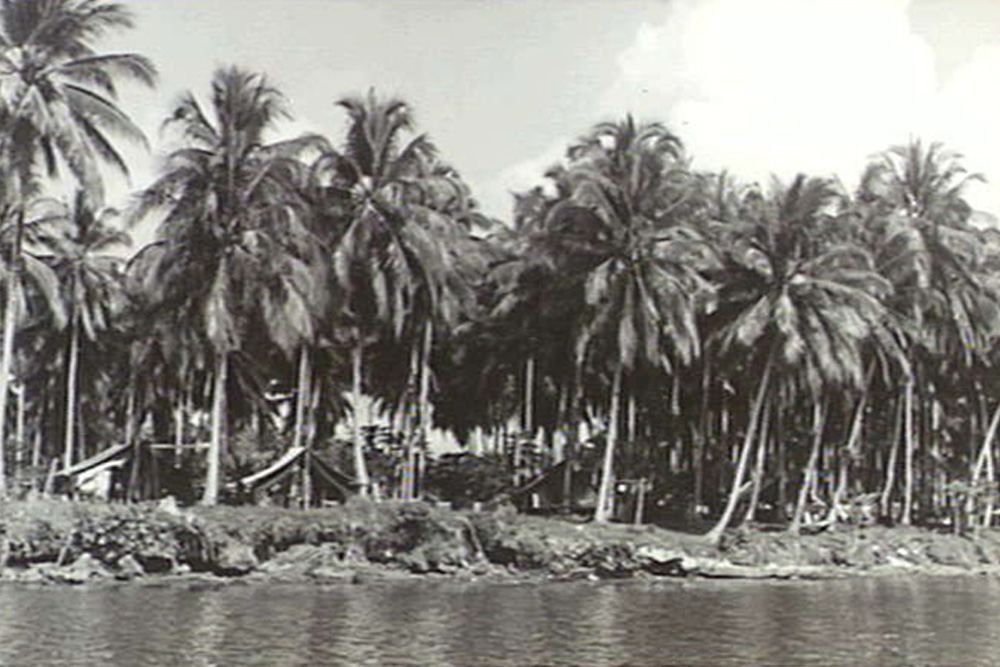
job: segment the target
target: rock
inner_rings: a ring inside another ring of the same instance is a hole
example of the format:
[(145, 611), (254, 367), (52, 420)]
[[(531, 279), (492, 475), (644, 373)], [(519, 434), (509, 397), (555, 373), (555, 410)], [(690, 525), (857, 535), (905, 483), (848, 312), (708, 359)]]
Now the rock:
[(258, 568), (259, 562), (252, 549), (249, 545), (237, 543), (230, 543), (221, 547), (213, 569), (214, 573), (223, 576), (240, 576), (250, 573)]
[(145, 570), (137, 559), (130, 554), (127, 554), (117, 560), (116, 565), (116, 569), (115, 578), (121, 580), (129, 580), (146, 575)]
[(182, 517), (183, 513), (178, 505), (176, 499), (172, 496), (168, 495), (158, 502), (157, 507), (160, 511), (175, 517)]
[(97, 579), (104, 579), (110, 577), (111, 573), (99, 560), (87, 553), (84, 553), (68, 566), (61, 567), (57, 566), (47, 566), (43, 571), (47, 578), (58, 583), (81, 584)]
[(351, 569), (323, 565), (312, 569), (308, 571), (307, 575), (311, 578), (324, 583), (354, 583), (357, 579), (356, 573)]
[(175, 572), (177, 565), (175, 559), (171, 556), (159, 554), (137, 554), (134, 558), (138, 566), (147, 574), (166, 574)]
[(684, 574), (682, 563), (685, 557), (683, 553), (651, 545), (642, 545), (637, 549), (635, 554), (636, 558), (641, 564), (643, 571), (660, 576), (675, 576)]

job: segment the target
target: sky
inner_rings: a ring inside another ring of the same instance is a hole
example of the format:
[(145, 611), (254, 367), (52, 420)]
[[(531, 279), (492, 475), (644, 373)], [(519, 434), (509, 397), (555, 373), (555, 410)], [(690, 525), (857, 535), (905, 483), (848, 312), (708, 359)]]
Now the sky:
[[(263, 73), (288, 96), (295, 117), (282, 134), (317, 131), (340, 143), (347, 123), (335, 100), (374, 88), (382, 94), (400, 97), (411, 103), (420, 130), (431, 135), (443, 158), (458, 169), (487, 213), (509, 221), (513, 192), (541, 184), (543, 171), (563, 156), (566, 146), (594, 124), (632, 113), (640, 119), (662, 121), (682, 139), (697, 168), (729, 171), (746, 182), (791, 177), (798, 172), (838, 177), (850, 187), (871, 155), (914, 137), (941, 141), (964, 156), (966, 165), (990, 180), (969, 190), (973, 206), (1000, 216), (1000, 2), (994, 0), (522, 0), (128, 0), (138, 27), (104, 42), (107, 50), (139, 52), (151, 58), (160, 70), (160, 83), (153, 92), (133, 87), (122, 92), (122, 106), (151, 136), (152, 155), (130, 149), (134, 188), (146, 184), (157, 169), (156, 156), (166, 150), (159, 127), (181, 94), (189, 90), (205, 100), (213, 71), (231, 63)], [(123, 198), (124, 184), (111, 187), (113, 197)]]

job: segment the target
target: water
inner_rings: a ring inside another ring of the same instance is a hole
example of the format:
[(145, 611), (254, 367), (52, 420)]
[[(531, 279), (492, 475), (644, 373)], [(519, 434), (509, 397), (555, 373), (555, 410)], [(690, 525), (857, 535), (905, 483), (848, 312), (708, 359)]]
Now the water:
[(996, 665), (1000, 659), (1000, 580), (958, 577), (773, 583), (759, 582), (505, 584), (413, 583), (354, 586), (254, 585), (209, 589), (130, 587), (95, 589), (0, 587), (0, 665), (146, 666), (491, 665)]

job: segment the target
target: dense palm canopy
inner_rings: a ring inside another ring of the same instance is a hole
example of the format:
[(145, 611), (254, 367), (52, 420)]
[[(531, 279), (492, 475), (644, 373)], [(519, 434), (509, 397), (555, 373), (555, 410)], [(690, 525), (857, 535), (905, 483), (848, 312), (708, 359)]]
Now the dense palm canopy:
[[(104, 166), (128, 173), (120, 140), (145, 141), (116, 99), (121, 82), (154, 83), (154, 68), (142, 55), (101, 53), (100, 41), (132, 23), (125, 7), (100, 0), (0, 0), (0, 162), (8, 176), (0, 188), (0, 274), (4, 287), (4, 337), (0, 360), (0, 445), (14, 444), (0, 455), (0, 485), (32, 441), (32, 474), (39, 479), (47, 461), (71, 462), (112, 441), (170, 446), (170, 470), (189, 482), (207, 462), (202, 501), (219, 502), (227, 478), (292, 447), (333, 456), (359, 479), (361, 490), (406, 499), (445, 494), (434, 480), (432, 426), (503, 468), (501, 485), (510, 486), (562, 460), (564, 508), (585, 504), (598, 519), (713, 520), (712, 540), (737, 519), (786, 521), (791, 529), (849, 519), (870, 506), (886, 521), (990, 522), (994, 506), (1000, 385), (993, 376), (1000, 321), (1000, 245), (995, 231), (980, 230), (964, 189), (978, 178), (944, 145), (915, 140), (870, 158), (856, 192), (804, 175), (763, 188), (692, 168), (680, 138), (661, 123), (631, 117), (598, 124), (572, 144), (537, 186), (517, 195), (510, 226), (482, 215), (470, 188), (418, 127), (410, 104), (372, 91), (335, 102), (346, 117), (342, 137), (288, 136), (289, 103), (264, 75), (232, 66), (216, 71), (207, 101), (189, 92), (176, 103), (165, 123), (166, 152), (160, 172), (136, 197), (130, 216), (159, 224), (157, 238), (123, 265), (106, 253), (125, 238), (104, 205)], [(284, 490), (304, 505), (317, 501), (305, 469)], [(57, 175), (80, 188), (71, 203), (44, 199)], [(30, 388), (9, 411), (7, 382)], [(644, 510), (632, 502), (635, 488), (649, 490)], [(350, 414), (349, 438), (336, 426)], [(573, 497), (581, 485), (597, 497)]]
[(165, 173), (144, 191), (138, 215), (164, 210), (157, 244), (145, 250), (144, 279), (154, 313), (170, 318), (176, 328), (191, 330), (214, 362), (214, 424), (206, 502), (217, 503), (220, 458), (230, 354), (240, 350), (252, 322), (269, 322), (280, 344), (289, 348), (296, 336), (309, 337), (312, 323), (313, 274), (308, 263), (311, 250), (305, 209), (294, 198), (302, 164), (296, 159), (303, 151), (323, 145), (314, 135), (266, 144), (266, 135), (287, 113), (283, 96), (260, 75), (233, 68), (219, 69), (213, 80), (210, 112), (206, 113), (192, 93), (182, 98), (167, 122), (179, 131), (181, 146), (168, 157)]

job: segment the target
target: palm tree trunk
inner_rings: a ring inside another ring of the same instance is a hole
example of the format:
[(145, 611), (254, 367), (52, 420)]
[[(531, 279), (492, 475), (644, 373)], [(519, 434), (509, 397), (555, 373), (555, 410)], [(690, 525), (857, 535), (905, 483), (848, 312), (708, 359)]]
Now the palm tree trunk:
[(992, 447), (987, 450), (986, 461), (986, 476), (990, 483), (990, 491), (986, 495), (986, 500), (981, 523), (982, 527), (987, 528), (991, 527), (992, 518), (994, 511), (994, 495), (991, 490), (994, 488), (995, 470)]
[(830, 511), (830, 518), (835, 522), (839, 516), (848, 517), (840, 506), (843, 497), (847, 492), (849, 483), (850, 465), (855, 456), (861, 436), (868, 399), (868, 389), (874, 368), (873, 363), (868, 372), (867, 380), (857, 404), (852, 421), (848, 439), (841, 458), (837, 486), (832, 499)]
[(419, 405), (419, 423), (420, 452), (413, 452), (416, 456), (413, 466), (413, 498), (419, 498), (422, 494), (423, 471), (425, 463), (424, 454), (429, 446), (431, 419), (430, 408), (431, 358), (433, 339), (433, 320), (429, 319), (425, 325), (423, 345), (421, 356), (421, 367)]
[(825, 397), (822, 401), (818, 401), (814, 404), (813, 427), (813, 441), (806, 469), (804, 473), (802, 485), (799, 490), (795, 510), (789, 530), (792, 534), (799, 534), (809, 490), (816, 478), (817, 468), (825, 424), (827, 405)]
[(605, 523), (612, 517), (614, 508), (613, 488), (614, 462), (614, 455), (618, 434), (621, 403), (623, 367), (620, 363), (616, 368), (611, 391), (611, 399), (607, 440), (603, 459), (602, 472), (594, 520), (597, 523)]
[(982, 446), (972, 469), (970, 486), (966, 501), (966, 516), (969, 521), (973, 521), (974, 508), (976, 499), (976, 492), (984, 467), (991, 463), (991, 451), (998, 427), (1000, 427), (1000, 404), (998, 404), (989, 424)]
[(179, 469), (181, 462), (185, 435), (186, 401), (186, 390), (184, 386), (184, 380), (182, 377), (181, 386), (177, 393), (176, 402), (174, 409), (174, 467)]
[(16, 390), (16, 404), (15, 435), (14, 468), (12, 472), (16, 479), (22, 470), (25, 451), (25, 387), (22, 379), (18, 384)]
[[(310, 384), (311, 368), (308, 346), (303, 345), (300, 350), (296, 389), (296, 406), (293, 433), (292, 447), (297, 449), (304, 445), (308, 449), (309, 445), (305, 437), (311, 397), (311, 388)], [(308, 508), (311, 503), (311, 486), (309, 453), (305, 451), (301, 458), (301, 478), (300, 482), (301, 494), (301, 504), (303, 508)]]
[(912, 510), (914, 486), (914, 451), (915, 447), (914, 420), (914, 380), (908, 379), (905, 389), (904, 403), (905, 455), (903, 512), (901, 519), (901, 525), (910, 525), (912, 521)]
[(880, 498), (880, 513), (883, 518), (888, 517), (890, 510), (890, 500), (896, 477), (896, 470), (898, 462), (898, 453), (903, 427), (905, 402), (897, 399), (894, 419), (891, 448), (885, 468), (885, 478)]
[(295, 404), (295, 410), (292, 439), (292, 448), (300, 448), (303, 443), (308, 409), (310, 398), (310, 362), (308, 349), (304, 344), (300, 351), (296, 385)]
[(217, 352), (215, 363), (211, 421), (211, 435), (208, 453), (206, 481), (202, 502), (203, 505), (212, 506), (218, 504), (220, 487), (222, 450), (225, 442), (226, 414), (226, 391), (228, 367), (228, 352)]
[(7, 499), (7, 479), (5, 465), (6, 452), (5, 448), (6, 414), (16, 321), (16, 313), (18, 302), (16, 292), (18, 285), (16, 271), (10, 268), (6, 288), (7, 294), (4, 317), (4, 326), (2, 348), (0, 359), (0, 499)]
[(759, 433), (757, 453), (753, 474), (750, 501), (743, 523), (752, 523), (756, 518), (756, 512), (759, 502), (759, 498), (762, 487), (768, 443), (769, 425), (772, 409), (772, 401), (766, 403)]
[(365, 444), (361, 426), (361, 420), (360, 407), (362, 399), (363, 357), (364, 348), (359, 335), (359, 339), (352, 350), (352, 401), (354, 409), (352, 416), (352, 436), (355, 473), (359, 485), (359, 489), (362, 496), (367, 496), (369, 492), (370, 480), (368, 475), (364, 451)]
[(717, 523), (704, 537), (710, 542), (716, 544), (720, 541), (723, 533), (734, 515), (739, 500), (745, 490), (743, 481), (754, 441), (754, 435), (758, 427), (766, 400), (773, 362), (773, 351), (768, 356), (751, 412), (750, 421), (747, 427), (735, 474), (725, 508)]
[(79, 329), (75, 311), (69, 320), (69, 329), (70, 341), (68, 365), (66, 380), (66, 395), (64, 441), (64, 457), (63, 464), (67, 469), (73, 464), (73, 452), (75, 441), (77, 382), (79, 355)]

